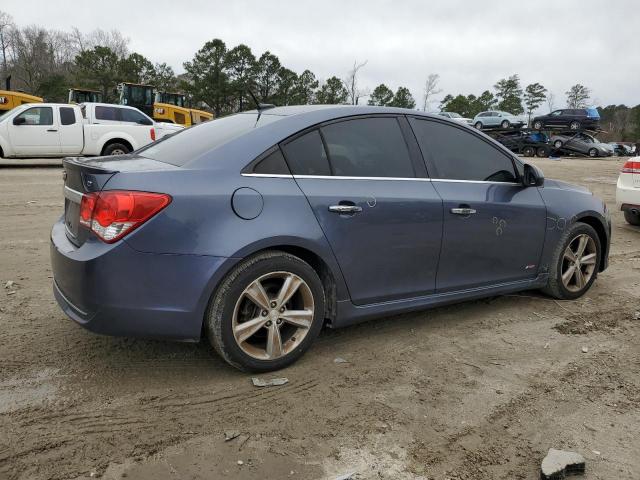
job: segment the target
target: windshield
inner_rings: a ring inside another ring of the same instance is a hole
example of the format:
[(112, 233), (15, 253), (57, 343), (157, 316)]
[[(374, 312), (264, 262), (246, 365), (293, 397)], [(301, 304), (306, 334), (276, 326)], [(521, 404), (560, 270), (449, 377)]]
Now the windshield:
[(121, 104), (134, 106), (139, 105), (151, 105), (153, 102), (153, 92), (151, 87), (147, 86), (131, 85), (123, 84), (121, 94)]
[(282, 116), (272, 115), (259, 115), (255, 113), (243, 113), (212, 120), (184, 130), (178, 135), (173, 135), (164, 141), (154, 143), (138, 151), (141, 156), (162, 162), (178, 166), (182, 166), (207, 152), (212, 150), (245, 133), (283, 118)]
[(461, 115), (460, 115), (456, 113), (450, 113), (450, 117), (453, 118), (462, 118)]

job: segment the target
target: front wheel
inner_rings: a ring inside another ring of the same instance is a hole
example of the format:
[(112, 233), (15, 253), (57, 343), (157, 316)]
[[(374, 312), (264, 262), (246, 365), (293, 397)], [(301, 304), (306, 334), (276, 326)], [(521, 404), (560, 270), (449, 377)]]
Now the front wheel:
[(635, 226), (640, 226), (640, 213), (635, 214), (630, 211), (624, 211), (624, 217), (627, 223), (628, 223)]
[(549, 271), (549, 281), (543, 291), (551, 296), (560, 299), (575, 299), (587, 292), (595, 280), (599, 269), (601, 246), (599, 238), (592, 226), (578, 222), (571, 225), (564, 233), (554, 252)]
[(543, 127), (543, 122), (539, 121), (535, 121), (533, 125), (533, 128), (537, 130), (541, 130)]
[(474, 126), (476, 129), (481, 130), (482, 130), (483, 126), (484, 125), (480, 122), (476, 122)]
[(510, 124), (511, 123), (507, 120), (505, 120), (501, 122), (501, 128), (505, 129), (509, 128)]
[(570, 129), (573, 130), (579, 130), (581, 126), (580, 122), (576, 121), (572, 121), (570, 124)]
[(531, 146), (527, 146), (523, 148), (522, 153), (523, 151), (523, 156), (528, 157), (533, 157), (535, 154), (535, 148)]
[(247, 371), (264, 372), (284, 368), (299, 358), (310, 346), (319, 333), (323, 325), (325, 302), (323, 286), (317, 274), (310, 265), (297, 257), (281, 251), (269, 251), (249, 258), (241, 263), (224, 279), (211, 299), (205, 322), (208, 337), (213, 347), (225, 361), (239, 369)]
[(545, 147), (538, 147), (536, 151), (536, 155), (539, 157), (543, 158), (547, 158), (549, 155), (549, 150)]
[(563, 144), (562, 141), (558, 140), (557, 139), (554, 143), (554, 147), (557, 149), (558, 149), (562, 148)]
[(598, 151), (594, 148), (590, 148), (588, 152), (589, 157), (597, 157), (598, 153)]

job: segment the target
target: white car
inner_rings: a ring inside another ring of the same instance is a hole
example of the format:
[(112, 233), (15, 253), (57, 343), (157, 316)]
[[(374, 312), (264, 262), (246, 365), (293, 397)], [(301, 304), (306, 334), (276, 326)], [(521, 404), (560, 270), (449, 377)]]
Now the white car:
[(624, 165), (621, 171), (617, 182), (616, 199), (617, 207), (623, 211), (625, 219), (629, 224), (633, 225), (640, 226), (640, 156), (629, 159)]
[(471, 118), (462, 117), (460, 114), (453, 112), (438, 112), (437, 115), (441, 116), (457, 121), (471, 125), (473, 121)]
[(22, 104), (0, 116), (0, 157), (10, 158), (23, 157), (45, 157), (109, 155), (124, 154), (140, 148), (166, 135), (183, 129), (182, 126), (154, 122), (151, 118), (135, 108), (126, 106), (97, 103), (87, 103), (79, 105), (48, 103)]

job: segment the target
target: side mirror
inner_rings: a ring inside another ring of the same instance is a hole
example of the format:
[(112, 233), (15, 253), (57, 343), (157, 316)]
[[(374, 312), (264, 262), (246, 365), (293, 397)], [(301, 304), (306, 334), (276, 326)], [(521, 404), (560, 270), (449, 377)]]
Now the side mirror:
[(531, 164), (524, 164), (524, 172), (522, 181), (524, 186), (533, 186), (540, 187), (544, 185), (544, 175), (542, 171), (537, 167)]
[(22, 125), (26, 123), (26, 121), (25, 117), (21, 117), (19, 116), (14, 118), (13, 123), (15, 125)]
[(142, 125), (146, 125), (148, 126), (153, 125), (153, 121), (147, 118), (140, 118), (142, 119), (138, 120), (138, 123)]

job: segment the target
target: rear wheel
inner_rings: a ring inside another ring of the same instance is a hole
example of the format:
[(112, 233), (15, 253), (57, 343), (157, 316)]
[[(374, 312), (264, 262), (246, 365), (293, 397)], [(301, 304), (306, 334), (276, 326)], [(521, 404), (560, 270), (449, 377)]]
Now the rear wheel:
[(570, 124), (570, 129), (575, 130), (579, 130), (581, 126), (580, 122), (578, 121), (572, 121)]
[(590, 148), (588, 152), (589, 157), (596, 157), (598, 156), (598, 152), (597, 149), (593, 148)]
[(474, 125), (475, 128), (479, 130), (481, 130), (483, 128), (483, 124), (480, 122), (476, 122)]
[(561, 142), (563, 141), (557, 140), (554, 142), (554, 146), (557, 150), (558, 149), (562, 148), (563, 143)]
[(106, 146), (103, 150), (102, 154), (103, 156), (118, 155), (123, 155), (129, 153), (131, 150), (125, 145), (121, 143), (113, 143)]
[(640, 226), (640, 213), (636, 214), (635, 214), (630, 211), (624, 211), (624, 217), (627, 223), (628, 223), (635, 226)]
[(209, 340), (216, 351), (230, 364), (242, 370), (262, 372), (280, 369), (294, 362), (307, 350), (322, 328), (325, 304), (323, 286), (317, 274), (307, 263), (295, 256), (279, 251), (270, 251), (249, 258), (236, 267), (222, 282), (211, 300), (205, 321)]
[(510, 124), (511, 123), (507, 120), (505, 120), (501, 122), (501, 128), (505, 129), (509, 128)]
[(525, 146), (522, 151), (524, 156), (527, 157), (533, 157), (535, 154), (535, 148), (531, 146)]
[(599, 269), (601, 245), (598, 235), (590, 225), (578, 222), (572, 225), (566, 230), (554, 252), (551, 265), (548, 284), (542, 291), (558, 299), (575, 299), (586, 293), (594, 282)]
[(544, 147), (538, 147), (536, 151), (536, 154), (538, 157), (545, 158), (549, 156), (549, 152), (548, 148)]
[(535, 121), (533, 125), (533, 128), (537, 130), (541, 130), (543, 127), (543, 122), (541, 121)]

